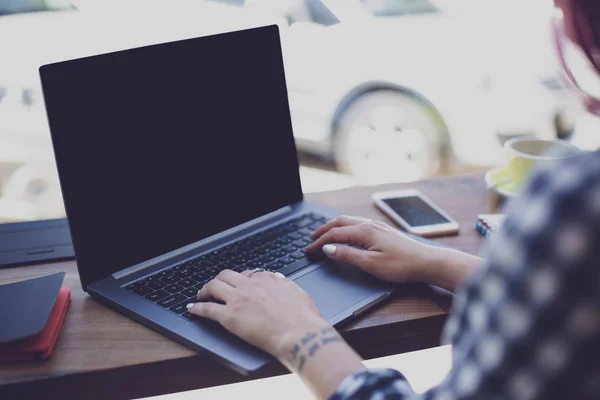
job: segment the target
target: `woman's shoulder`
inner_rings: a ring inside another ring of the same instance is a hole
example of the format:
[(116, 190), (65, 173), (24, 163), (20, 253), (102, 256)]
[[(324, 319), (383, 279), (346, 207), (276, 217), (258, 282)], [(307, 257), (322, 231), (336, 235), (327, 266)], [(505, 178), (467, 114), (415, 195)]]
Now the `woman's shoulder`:
[(579, 155), (561, 160), (538, 167), (521, 195), (511, 201), (505, 211), (507, 216), (502, 229), (512, 237), (538, 237), (549, 235), (551, 231), (565, 225), (592, 223), (600, 217), (600, 152), (587, 152)]
[(600, 150), (595, 151), (585, 151), (578, 155), (564, 158), (556, 162), (554, 166), (550, 165), (546, 170), (554, 171), (556, 174), (561, 175), (565, 173), (570, 174), (578, 173), (581, 178), (586, 177), (595, 178), (597, 181), (600, 177), (598, 173), (600, 170)]
[(533, 177), (525, 192), (525, 197), (529, 198), (533, 197), (550, 195), (554, 198), (571, 197), (569, 198), (582, 196), (591, 191), (596, 191), (600, 189), (600, 151), (593, 152), (585, 152), (579, 155), (567, 158), (538, 167), (537, 172)]

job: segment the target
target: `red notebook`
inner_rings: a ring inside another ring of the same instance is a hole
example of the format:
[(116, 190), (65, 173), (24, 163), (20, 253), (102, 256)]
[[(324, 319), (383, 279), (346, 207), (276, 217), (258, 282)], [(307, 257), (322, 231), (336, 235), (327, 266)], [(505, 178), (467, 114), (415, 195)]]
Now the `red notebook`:
[(52, 355), (54, 347), (59, 335), (66, 313), (71, 295), (70, 289), (62, 287), (59, 292), (58, 296), (48, 318), (45, 328), (38, 334), (29, 338), (0, 345), (0, 361), (29, 360), (44, 360), (48, 358)]

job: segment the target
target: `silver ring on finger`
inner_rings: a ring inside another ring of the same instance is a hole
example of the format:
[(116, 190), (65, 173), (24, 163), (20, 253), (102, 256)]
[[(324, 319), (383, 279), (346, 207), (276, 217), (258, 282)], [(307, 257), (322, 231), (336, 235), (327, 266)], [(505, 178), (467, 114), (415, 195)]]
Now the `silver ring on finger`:
[(263, 268), (256, 268), (252, 270), (249, 273), (248, 278), (251, 278), (255, 273), (259, 272), (263, 272), (267, 271)]

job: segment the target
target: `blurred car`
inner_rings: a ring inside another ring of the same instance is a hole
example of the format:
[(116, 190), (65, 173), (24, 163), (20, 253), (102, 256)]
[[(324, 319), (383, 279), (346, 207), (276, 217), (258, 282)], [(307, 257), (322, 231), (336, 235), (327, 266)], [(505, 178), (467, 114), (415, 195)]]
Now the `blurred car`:
[[(366, 184), (416, 180), (457, 165), (484, 166), (497, 164), (503, 161), (502, 143), (513, 136), (527, 135), (546, 137), (566, 136), (572, 129), (572, 100), (556, 76), (538, 73), (532, 66), (520, 63), (515, 54), (529, 53), (529, 59), (540, 58), (540, 63), (547, 66), (546, 43), (519, 46), (518, 42), (502, 42), (505, 28), (486, 29), (487, 19), (480, 20), (476, 30), (463, 18), (429, 0), (305, 0), (312, 20), (293, 23), (287, 31), (284, 46), (288, 84), (294, 129), (299, 149), (333, 160), (339, 170), (357, 176)], [(535, 21), (530, 21), (529, 29), (535, 31)]]
[[(38, 74), (39, 65), (73, 58), (216, 33), (272, 24), (277, 24), (284, 30), (288, 24), (278, 15), (261, 11), (243, 10), (236, 7), (198, 0), (172, 2), (151, 0), (103, 1), (83, 0), (75, 2), (77, 9), (62, 1), (53, 0), (53, 2), (11, 2), (10, 7), (0, 8), (6, 15), (0, 15), (0, 38), (11, 38), (0, 42), (0, 52), (2, 59), (0, 63), (0, 222), (63, 217), (64, 212)], [(54, 11), (52, 4), (61, 4)], [(31, 9), (37, 3), (39, 8)]]

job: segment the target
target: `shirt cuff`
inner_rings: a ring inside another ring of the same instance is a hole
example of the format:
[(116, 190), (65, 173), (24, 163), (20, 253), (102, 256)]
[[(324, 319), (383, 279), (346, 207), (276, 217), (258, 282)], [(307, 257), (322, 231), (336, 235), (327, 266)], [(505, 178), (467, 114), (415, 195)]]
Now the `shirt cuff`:
[(397, 398), (402, 398), (401, 396), (409, 396), (414, 395), (414, 392), (403, 375), (399, 371), (391, 369), (363, 369), (345, 378), (340, 384), (335, 392), (331, 395), (330, 400), (342, 400), (369, 399), (375, 396), (380, 396), (380, 398), (386, 398), (392, 394)]

